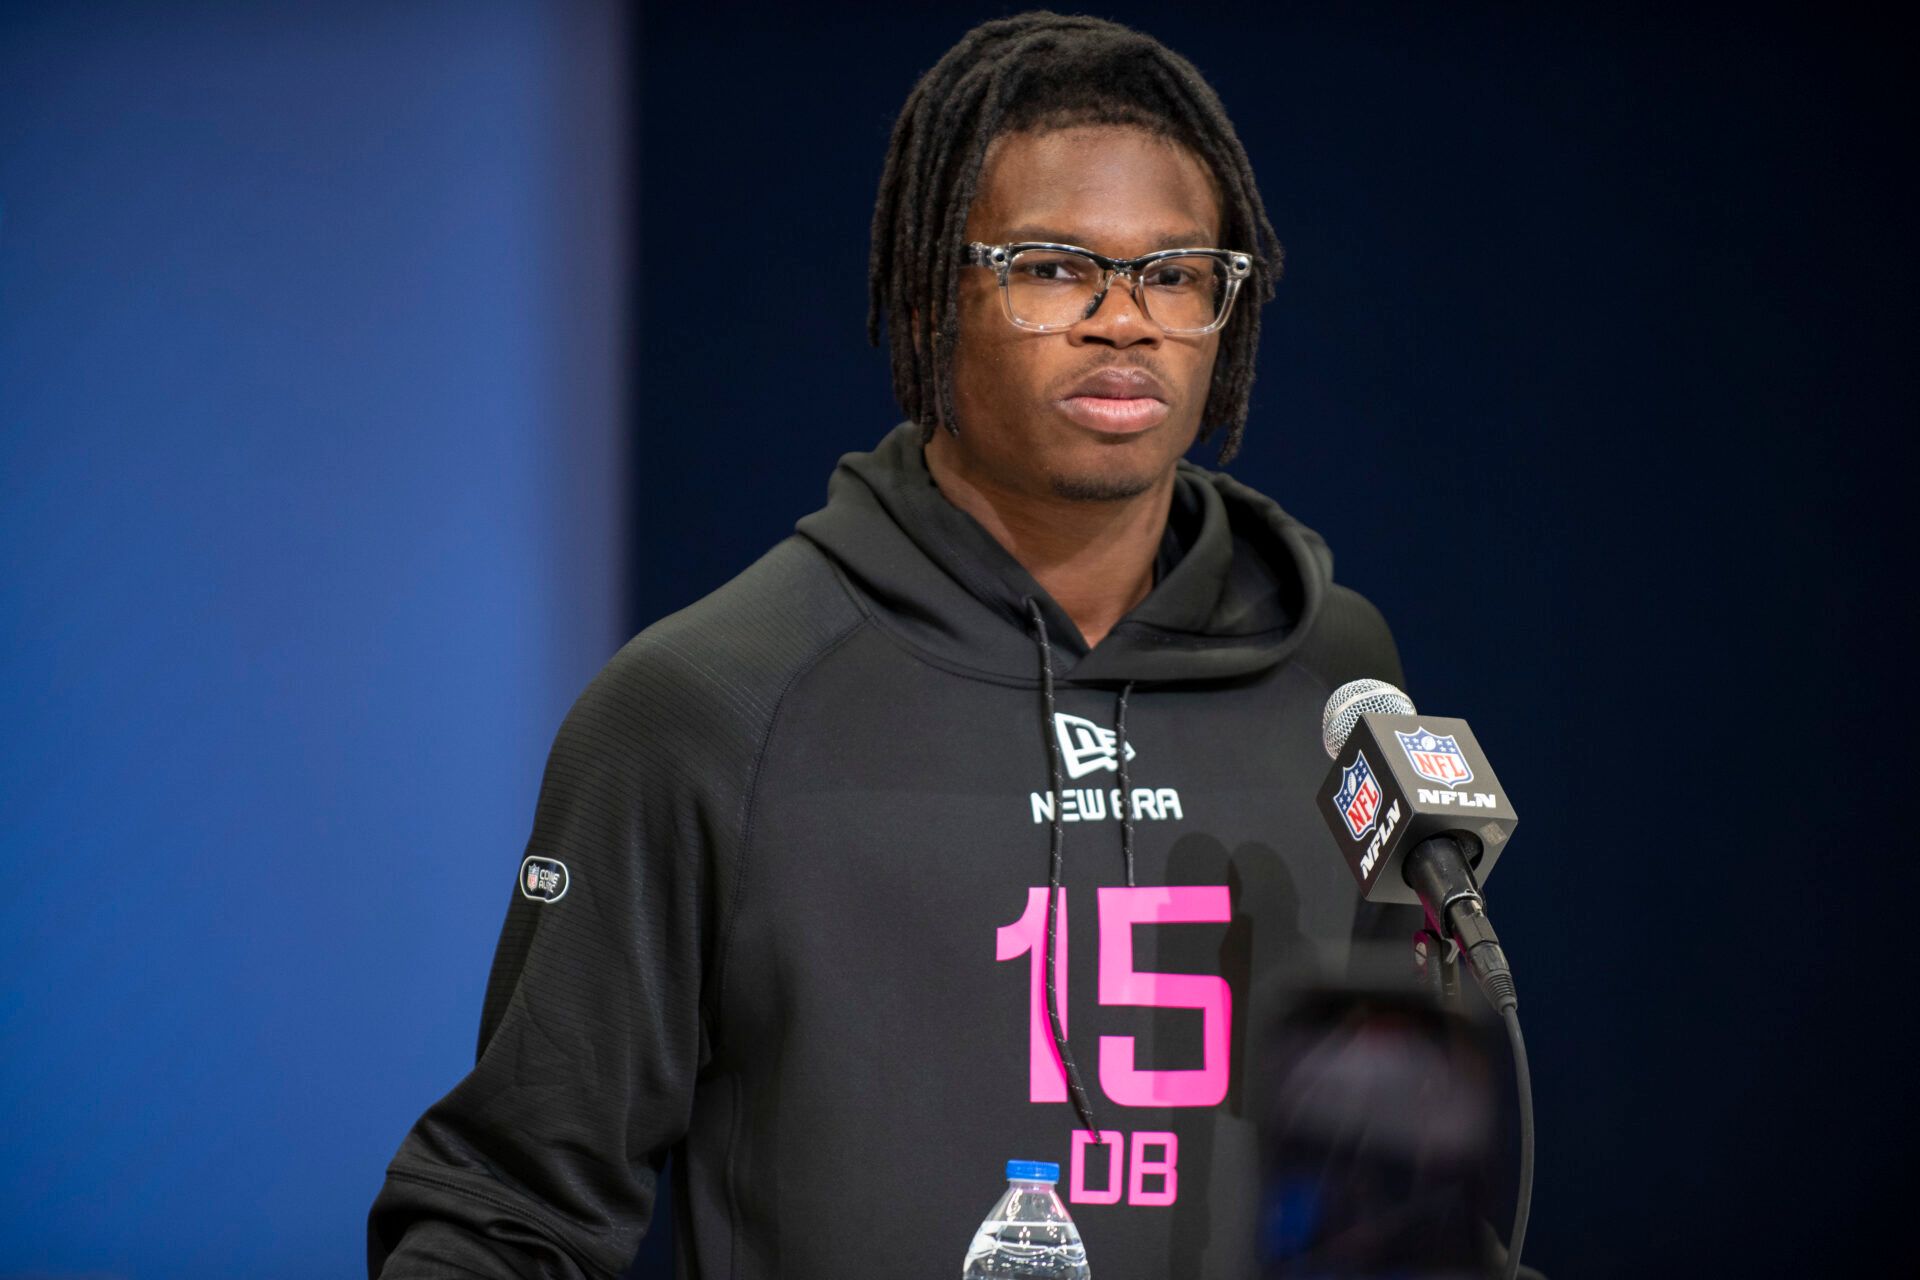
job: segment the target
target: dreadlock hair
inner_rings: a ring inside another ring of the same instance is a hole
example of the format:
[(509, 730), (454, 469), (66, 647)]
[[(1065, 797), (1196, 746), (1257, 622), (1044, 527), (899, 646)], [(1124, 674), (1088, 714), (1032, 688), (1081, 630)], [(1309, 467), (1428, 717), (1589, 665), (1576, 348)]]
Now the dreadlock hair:
[(989, 144), (999, 135), (1087, 125), (1131, 125), (1180, 143), (1207, 164), (1222, 200), (1224, 247), (1250, 253), (1254, 264), (1236, 312), (1224, 329), (1202, 418), (1201, 439), (1225, 426), (1219, 461), (1231, 461), (1243, 439), (1259, 335), (1260, 305), (1271, 299), (1283, 263), (1282, 249), (1264, 210), (1248, 158), (1217, 96), (1190, 63), (1149, 36), (1101, 19), (1035, 11), (981, 24), (970, 31), (915, 84), (894, 126), (874, 211), (869, 268), (868, 337), (877, 347), (885, 317), (895, 395), (927, 439), (939, 423), (958, 431), (952, 395), (952, 358), (958, 335), (958, 286), (964, 230)]

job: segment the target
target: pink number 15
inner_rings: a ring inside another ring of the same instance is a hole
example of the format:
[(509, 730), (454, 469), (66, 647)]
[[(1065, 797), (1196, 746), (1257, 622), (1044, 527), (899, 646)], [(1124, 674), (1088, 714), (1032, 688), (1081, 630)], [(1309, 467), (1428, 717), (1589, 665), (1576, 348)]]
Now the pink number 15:
[[(1144, 1070), (1137, 1067), (1134, 1036), (1101, 1036), (1098, 1078), (1109, 1099), (1124, 1106), (1214, 1106), (1223, 1100), (1228, 1090), (1232, 991), (1224, 978), (1206, 975), (1141, 972), (1133, 968), (1133, 927), (1141, 924), (1226, 923), (1231, 919), (1230, 893), (1226, 886), (1100, 887), (1099, 891), (1099, 1003), (1106, 1005), (1199, 1009), (1203, 1015), (1203, 1066), (1194, 1069)], [(1029, 954), (1030, 1099), (1036, 1103), (1067, 1101), (1066, 1079), (1046, 1022), (1041, 960), (1046, 925), (1047, 889), (1030, 888), (1027, 909), (1019, 920), (996, 931), (996, 960), (1007, 961)], [(1067, 942), (1065, 890), (1060, 890), (1054, 962), (1062, 1028), (1067, 1030)]]

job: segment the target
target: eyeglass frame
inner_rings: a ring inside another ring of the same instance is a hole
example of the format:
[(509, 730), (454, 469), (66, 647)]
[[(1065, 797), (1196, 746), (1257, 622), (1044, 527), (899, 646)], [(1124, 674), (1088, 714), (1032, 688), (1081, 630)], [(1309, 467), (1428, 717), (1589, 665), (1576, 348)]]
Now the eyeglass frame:
[[(1145, 317), (1152, 320), (1151, 310), (1141, 293), (1141, 272), (1149, 263), (1177, 257), (1206, 256), (1224, 264), (1229, 274), (1218, 317), (1210, 325), (1197, 329), (1172, 329), (1153, 319), (1153, 323), (1168, 335), (1186, 337), (1205, 336), (1221, 329), (1230, 317), (1241, 285), (1252, 276), (1253, 260), (1249, 254), (1207, 247), (1172, 248), (1127, 259), (1113, 258), (1077, 245), (1047, 242), (1015, 242), (997, 245), (971, 241), (966, 247), (965, 264), (995, 269), (1007, 319), (1017, 327), (1033, 333), (1061, 333), (1093, 317), (1102, 305), (1116, 275), (1129, 279), (1129, 291)], [(1049, 250), (1076, 253), (1093, 261), (1105, 273), (1088, 311), (1080, 319), (1063, 324), (1039, 325), (1024, 321), (1015, 316), (1007, 279), (1014, 255), (1031, 250)]]

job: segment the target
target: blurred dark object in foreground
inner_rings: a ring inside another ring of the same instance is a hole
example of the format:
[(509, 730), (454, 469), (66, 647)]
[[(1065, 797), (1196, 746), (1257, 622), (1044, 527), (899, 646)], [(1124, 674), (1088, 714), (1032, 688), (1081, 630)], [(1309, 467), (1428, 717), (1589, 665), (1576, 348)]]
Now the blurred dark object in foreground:
[(1257, 1116), (1265, 1152), (1259, 1249), (1262, 1276), (1278, 1280), (1350, 1280), (1389, 1276), (1399, 1280), (1460, 1280), (1498, 1274), (1517, 1161), (1512, 1081), (1502, 1027), (1470, 985), (1461, 1000), (1444, 1000), (1414, 972), (1410, 947), (1404, 944), (1364, 957), (1351, 984), (1305, 986), (1264, 1004), (1278, 1012), (1258, 1033)]

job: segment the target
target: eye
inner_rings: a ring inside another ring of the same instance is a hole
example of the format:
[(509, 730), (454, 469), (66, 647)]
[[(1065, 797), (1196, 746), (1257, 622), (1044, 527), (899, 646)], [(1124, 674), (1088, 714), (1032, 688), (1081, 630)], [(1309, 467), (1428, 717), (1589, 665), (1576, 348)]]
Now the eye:
[(1090, 280), (1094, 270), (1093, 263), (1074, 255), (1045, 251), (1028, 251), (1016, 255), (1011, 265), (1011, 275), (1017, 281), (1039, 285), (1080, 285)]

